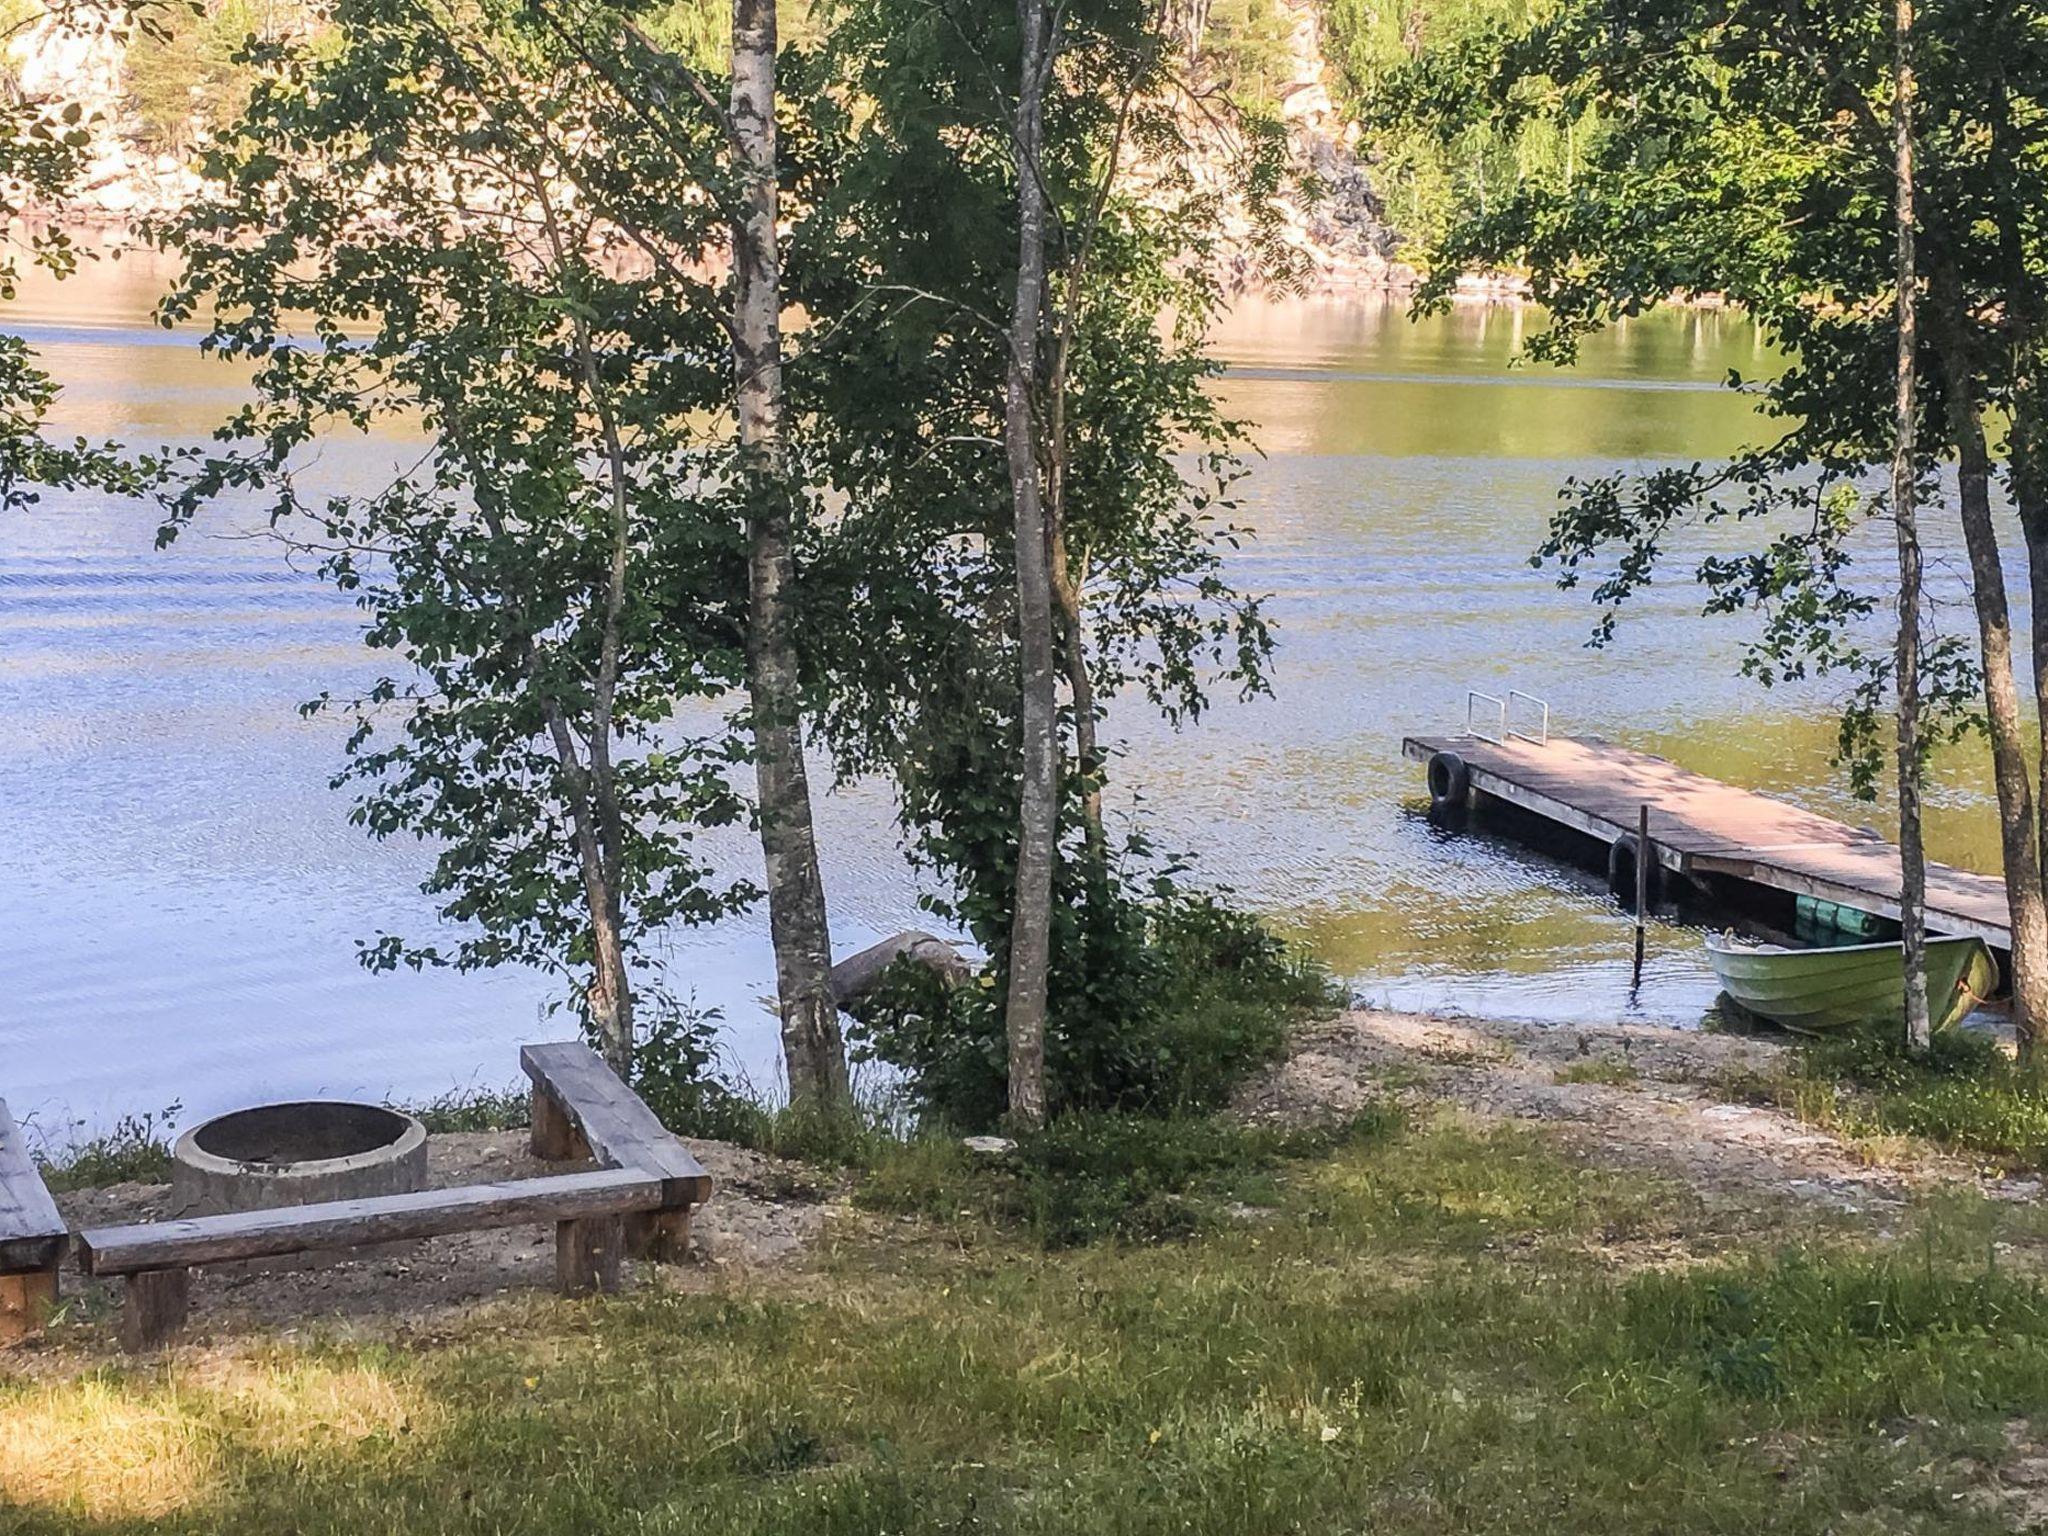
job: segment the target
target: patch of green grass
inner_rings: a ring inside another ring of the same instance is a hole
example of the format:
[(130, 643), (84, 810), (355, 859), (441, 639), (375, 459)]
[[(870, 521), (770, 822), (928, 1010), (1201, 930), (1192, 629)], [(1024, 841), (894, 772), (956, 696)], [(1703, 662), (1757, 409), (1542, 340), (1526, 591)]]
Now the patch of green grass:
[(1640, 1081), (1640, 1072), (1626, 1059), (1600, 1056), (1587, 1056), (1571, 1063), (1554, 1074), (1554, 1081), (1559, 1084), (1589, 1084), (1617, 1087), (1633, 1086)]
[(1393, 1137), (1400, 1128), (1398, 1111), (1375, 1108), (1337, 1128), (1295, 1129), (1249, 1126), (1214, 1116), (1139, 1117), (1095, 1113), (1064, 1116), (1002, 1154), (974, 1151), (952, 1138), (925, 1137), (892, 1144), (874, 1161), (859, 1190), (859, 1201), (872, 1209), (921, 1215), (948, 1224), (984, 1224), (1020, 1230), (1041, 1248), (1058, 1249), (1109, 1239), (1154, 1242), (1190, 1237), (1278, 1201), (1276, 1176), (1283, 1163), (1328, 1153), (1337, 1146)]
[(453, 1090), (419, 1105), (393, 1105), (418, 1119), (430, 1134), (503, 1131), (527, 1128), (531, 1121), (530, 1091), (520, 1086), (493, 1088), (472, 1086)]
[[(1886, 1250), (1808, 1233), (1702, 1244), (1684, 1265), (1633, 1270), (1597, 1247), (1604, 1235), (1639, 1230), (1668, 1245), (1697, 1219), (1684, 1194), (1657, 1180), (1564, 1162), (1535, 1134), (1438, 1123), (1333, 1136), (1267, 1167), (1270, 1219), (1220, 1225), (1179, 1242), (1043, 1247), (1032, 1231), (890, 1222), (841, 1235), (802, 1278), (642, 1291), (602, 1304), (537, 1297), (491, 1309), (432, 1344), (295, 1338), (218, 1355), (0, 1378), (0, 1530), (46, 1533), (473, 1532), (751, 1536), (847, 1533), (1167, 1536), (1370, 1530), (1429, 1536), (1576, 1534), (1997, 1532), (1998, 1511), (1965, 1495), (1985, 1485), (2008, 1419), (2048, 1402), (2048, 1299), (1984, 1258), (1990, 1210)], [(1222, 1155), (1189, 1128), (1168, 1149), (1098, 1126), (1072, 1128), (1058, 1155), (1095, 1177), (1118, 1155), (1199, 1178)]]
[(109, 1131), (59, 1147), (40, 1147), (34, 1156), (46, 1185), (56, 1193), (126, 1182), (160, 1183), (169, 1179), (174, 1125), (182, 1106), (173, 1104), (160, 1111), (123, 1115)]
[(712, 1135), (773, 1156), (835, 1168), (867, 1168), (892, 1155), (913, 1132), (901, 1108), (891, 1097), (856, 1090), (851, 1104), (838, 1106), (811, 1104), (767, 1104), (757, 1099), (735, 1096)]
[(1857, 1031), (1805, 1042), (1786, 1069), (1772, 1073), (1745, 1071), (1726, 1076), (1716, 1085), (1725, 1098), (1783, 1108), (1802, 1120), (1854, 1139), (1906, 1135), (2014, 1168), (2048, 1168), (2048, 1086), (2019, 1067), (1992, 1038), (1974, 1032), (1950, 1030), (1937, 1035), (1925, 1057), (1910, 1056), (1892, 1031)]

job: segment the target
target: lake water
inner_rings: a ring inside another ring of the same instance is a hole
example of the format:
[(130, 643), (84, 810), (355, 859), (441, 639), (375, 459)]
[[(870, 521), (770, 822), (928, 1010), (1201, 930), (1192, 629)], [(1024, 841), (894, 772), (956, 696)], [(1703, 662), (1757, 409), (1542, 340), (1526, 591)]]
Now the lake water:
[[(1239, 585), (1268, 595), (1279, 638), (1273, 698), (1222, 707), (1179, 736), (1124, 703), (1112, 720), (1121, 790), (1139, 792), (1154, 836), (1306, 940), (1367, 999), (1403, 1006), (1552, 1020), (1634, 1018), (1695, 1027), (1715, 995), (1694, 928), (1655, 926), (1642, 989), (1629, 989), (1630, 928), (1597, 879), (1494, 840), (1442, 836), (1420, 814), (1420, 769), (1399, 757), (1403, 733), (1459, 726), (1468, 689), (1522, 688), (1549, 699), (1556, 729), (1605, 735), (1856, 822), (1883, 818), (1853, 801), (1829, 766), (1833, 702), (1821, 687), (1764, 692), (1736, 675), (1740, 629), (1697, 615), (1697, 594), (1675, 573), (1639, 603), (1611, 649), (1585, 649), (1591, 610), (1527, 564), (1562, 480), (1628, 463), (1716, 458), (1767, 428), (1719, 381), (1772, 365), (1751, 328), (1725, 314), (1661, 312), (1600, 338), (1570, 373), (1515, 362), (1533, 315), (1477, 307), (1414, 324), (1397, 305), (1360, 299), (1246, 304), (1217, 332), (1227, 404), (1254, 423), (1262, 454), (1247, 485), (1245, 517), (1259, 535), (1234, 562)], [(566, 1033), (546, 979), (522, 974), (371, 976), (355, 964), (357, 939), (432, 926), (418, 847), (370, 842), (346, 823), (346, 797), (328, 790), (340, 729), (298, 718), (298, 702), (366, 675), (355, 609), (225, 509), (166, 553), (153, 550), (147, 513), (91, 499), (57, 499), (0, 527), (0, 1095), (46, 1130), (182, 1101), (186, 1118), (264, 1096), (330, 1094), (416, 1097), (515, 1078), (518, 1042)], [(200, 436), (238, 400), (234, 375), (145, 321), (158, 276), (132, 259), (25, 292), (13, 315), (67, 386), (64, 426), (151, 442)], [(818, 808), (836, 943), (843, 953), (920, 920), (882, 791), (831, 794)], [(776, 1075), (765, 918), (675, 935), (671, 978), (723, 1014), (733, 1060), (758, 1083)], [(1935, 855), (1995, 869), (1995, 825), (1973, 757), (1951, 757), (1929, 808)], [(389, 464), (400, 443), (333, 442), (326, 467), (345, 478)], [(1964, 633), (1958, 556), (1942, 518), (1932, 528), (1934, 575)], [(747, 871), (757, 856), (743, 836), (716, 845), (729, 869)]]

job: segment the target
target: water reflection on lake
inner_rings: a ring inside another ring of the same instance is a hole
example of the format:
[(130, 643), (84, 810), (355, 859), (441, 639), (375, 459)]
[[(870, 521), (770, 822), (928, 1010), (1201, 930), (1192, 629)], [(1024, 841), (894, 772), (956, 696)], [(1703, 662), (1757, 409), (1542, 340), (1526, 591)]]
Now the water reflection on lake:
[[(1884, 818), (1852, 802), (1827, 764), (1834, 737), (1829, 695), (1816, 687), (1766, 693), (1735, 676), (1739, 630), (1697, 616), (1695, 594), (1676, 577), (1649, 593), (1609, 651), (1585, 650), (1589, 609), (1527, 564), (1562, 480), (1632, 462), (1718, 457), (1769, 427), (1719, 382), (1773, 367), (1751, 328), (1727, 314), (1658, 313), (1596, 339), (1570, 374), (1514, 361), (1536, 317), (1508, 308), (1468, 308), (1417, 324), (1392, 305), (1366, 299), (1245, 305), (1217, 334), (1226, 404), (1252, 422), (1263, 454), (1247, 484), (1243, 516), (1260, 534), (1235, 562), (1241, 585), (1268, 594), (1281, 641), (1273, 699), (1222, 703), (1197, 729), (1177, 736), (1122, 708), (1120, 783), (1141, 792), (1156, 837), (1308, 939), (1366, 995), (1398, 1005), (1695, 1024), (1714, 994), (1692, 929), (1656, 929), (1643, 991), (1629, 995), (1629, 928), (1596, 880), (1501, 842), (1439, 835), (1418, 815), (1419, 770), (1398, 757), (1401, 735), (1458, 723), (1467, 688), (1523, 687), (1550, 699), (1559, 729), (1607, 735), (1857, 822)], [(0, 1092), (19, 1110), (94, 1119), (180, 1097), (192, 1113), (272, 1093), (429, 1094), (462, 1082), (508, 1080), (517, 1041), (563, 1031), (548, 978), (517, 974), (368, 976), (353, 961), (355, 939), (430, 924), (418, 847), (372, 844), (345, 823), (346, 799), (325, 787), (339, 750), (336, 727), (298, 719), (299, 701), (367, 676), (354, 608), (249, 532), (248, 509), (226, 508), (168, 553), (153, 552), (147, 514), (91, 500), (55, 499), (0, 527), (0, 925), (9, 938), (0, 1013)], [(130, 261), (26, 292), (15, 314), (67, 385), (66, 426), (150, 441), (201, 436), (237, 398), (234, 374), (144, 321), (158, 274)], [(847, 949), (919, 920), (883, 792), (866, 787), (830, 796), (820, 811), (837, 940)], [(758, 1000), (772, 982), (763, 918), (675, 936), (673, 976), (726, 1016), (734, 1056), (758, 1081), (773, 1077), (774, 1028)], [(1928, 817), (1937, 855), (1994, 869), (1995, 828), (1973, 758), (1951, 756)], [(365, 482), (395, 456), (391, 441), (328, 444), (321, 473)], [(1935, 571), (1954, 601), (1960, 563), (1937, 520)], [(715, 845), (736, 873), (756, 857), (744, 837)]]

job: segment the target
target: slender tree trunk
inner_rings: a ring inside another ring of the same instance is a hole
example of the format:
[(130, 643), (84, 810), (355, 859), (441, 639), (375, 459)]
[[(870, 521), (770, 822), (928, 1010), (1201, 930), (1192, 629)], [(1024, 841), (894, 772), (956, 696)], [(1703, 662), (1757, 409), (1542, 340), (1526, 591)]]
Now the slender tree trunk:
[(837, 1008), (830, 986), (830, 937), (803, 750), (798, 664), (794, 640), (795, 566), (786, 456), (786, 407), (782, 383), (778, 154), (775, 114), (777, 29), (773, 0), (734, 0), (730, 117), (745, 180), (743, 214), (734, 227), (736, 395), (742, 467), (748, 482), (749, 617), (747, 650), (761, 829), (786, 1066), (792, 1101), (840, 1102), (847, 1098), (847, 1073)]
[[(608, 764), (601, 785), (579, 750), (574, 730), (557, 697), (544, 691), (542, 712), (563, 777), (564, 793), (592, 937), (593, 977), (585, 992), (584, 1007), (604, 1058), (622, 1078), (631, 1078), (634, 1042), (634, 997), (625, 960), (619, 878), (622, 863), (616, 795)], [(603, 695), (607, 712), (616, 678), (616, 631), (625, 575), (623, 506), (614, 494), (614, 549), (610, 567), (606, 626), (612, 643), (604, 648), (611, 660)], [(492, 497), (478, 489), (478, 509), (495, 541), (509, 543), (508, 527)], [(539, 655), (531, 638), (513, 640), (536, 690), (544, 687)], [(615, 476), (623, 476), (614, 432), (608, 431), (609, 456)], [(615, 493), (622, 493), (623, 479), (615, 479)]]
[(1063, 632), (1065, 665), (1074, 717), (1078, 771), (1081, 777), (1081, 803), (1089, 859), (1098, 874), (1107, 864), (1107, 847), (1103, 824), (1097, 709), (1088, 660), (1081, 590), (1086, 573), (1074, 571), (1065, 533), (1067, 470), (1066, 417), (1066, 382), (1078, 296), (1071, 275), (1048, 384), (1046, 476), (1046, 513), (1050, 585)]
[[(1081, 806), (1090, 861), (1100, 870), (1107, 864), (1107, 846), (1102, 815), (1102, 765), (1098, 735), (1098, 711), (1088, 664), (1086, 634), (1081, 597), (1081, 576), (1073, 570), (1059, 513), (1063, 498), (1057, 492), (1051, 499), (1049, 566), (1052, 592), (1061, 620), (1067, 676), (1074, 717), (1078, 768), (1082, 778)], [(1064, 465), (1056, 465), (1051, 473), (1062, 477)]]
[(1909, 1050), (1926, 1051), (1931, 1039), (1926, 957), (1925, 866), (1922, 826), (1922, 754), (1919, 687), (1920, 617), (1922, 562), (1916, 513), (1917, 333), (1913, 128), (1914, 80), (1911, 62), (1912, 0), (1897, 0), (1895, 15), (1896, 83), (1894, 106), (1898, 314), (1896, 430), (1892, 485), (1900, 574), (1896, 656), (1898, 784), (1902, 878), (1901, 905), (1905, 978), (1905, 1024)]
[[(2030, 380), (2016, 390), (2011, 442), (2012, 483), (2028, 557), (2031, 598), (2030, 635), (2037, 723), (2037, 745), (2048, 746), (2048, 492), (2044, 494), (2035, 398)], [(2025, 1019), (2016, 1018), (2016, 1034), (2033, 1070), (2048, 1075), (2048, 1049), (2030, 1049), (2040, 1043), (2039, 1030), (2048, 1019), (2048, 987), (2043, 987), (2044, 1011), (2031, 1014), (2035, 1029), (2024, 1029)], [(2048, 874), (2048, 818), (2040, 817), (2040, 808), (2048, 805), (2048, 757), (2040, 761), (2036, 800), (2037, 872)], [(2044, 892), (2044, 907), (2048, 907), (2048, 892)]]
[[(2037, 439), (2031, 383), (2016, 388), (2011, 441), (2012, 488), (2028, 556), (2031, 598), (2030, 633), (2037, 725), (2041, 732), (2036, 744), (2048, 745), (2048, 493), (2044, 493)], [(2036, 806), (2048, 806), (2048, 755), (2039, 759)], [(2038, 817), (2040, 868), (2048, 875), (2048, 818)]]
[(613, 889), (606, 888), (588, 896), (594, 915), (593, 925), (595, 973), (585, 998), (591, 1025), (598, 1038), (601, 1054), (623, 1080), (630, 1081), (634, 1063), (634, 1003), (621, 941), (621, 923)]
[(1982, 420), (1963, 349), (1954, 342), (1961, 310), (1948, 283), (1936, 294), (1944, 329), (1942, 356), (1949, 431), (1958, 455), (1959, 504), (1972, 576), (1972, 593), (1977, 615), (1987, 718), (2000, 816), (2001, 844), (2012, 936), (2013, 1021), (2022, 1056), (2034, 1061), (2038, 1030), (2048, 1018), (2048, 902), (2044, 902), (2037, 808), (2031, 792), (2013, 660), (2009, 606), (1989, 496), (1989, 460)]
[(1018, 0), (1021, 46), (1015, 128), (1017, 164), (1019, 262), (1011, 327), (1005, 407), (1005, 445), (1014, 506), (1014, 555), (1020, 655), (1021, 731), (1019, 833), (1006, 1010), (1010, 1119), (1022, 1128), (1043, 1124), (1046, 1111), (1044, 1060), (1051, 931), (1051, 894), (1056, 846), (1058, 751), (1049, 543), (1033, 408), (1045, 283), (1046, 194), (1041, 174), (1042, 112), (1050, 49), (1046, 0)]
[(1108, 853), (1102, 815), (1102, 781), (1105, 769), (1098, 741), (1098, 711), (1088, 661), (1083, 595), (1087, 573), (1084, 549), (1081, 570), (1075, 571), (1067, 538), (1068, 440), (1067, 394), (1071, 360), (1092, 267), (1096, 236), (1118, 173), (1136, 94), (1132, 89), (1122, 99), (1104, 167), (1074, 247), (1065, 264), (1047, 388), (1045, 474), (1050, 579), (1065, 638), (1065, 661), (1075, 720), (1076, 755), (1082, 782), (1081, 805), (1091, 867), (1098, 877), (1106, 870)]

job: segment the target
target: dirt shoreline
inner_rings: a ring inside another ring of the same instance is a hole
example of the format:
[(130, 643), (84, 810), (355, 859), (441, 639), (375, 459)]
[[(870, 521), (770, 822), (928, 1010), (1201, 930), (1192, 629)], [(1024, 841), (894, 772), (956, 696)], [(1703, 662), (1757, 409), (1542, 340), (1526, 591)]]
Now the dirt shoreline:
[(1639, 1024), (1541, 1024), (1356, 1009), (1302, 1031), (1286, 1059), (1239, 1095), (1239, 1112), (1260, 1118), (1297, 1122), (1354, 1110), (1385, 1091), (1413, 1108), (1446, 1107), (1489, 1121), (1517, 1121), (1539, 1126), (1584, 1157), (1673, 1178), (1713, 1207), (1789, 1199), (1880, 1219), (1929, 1188), (1966, 1184), (2000, 1200), (2032, 1200), (2043, 1191), (2039, 1179), (1996, 1176), (1927, 1147), (1886, 1147), (1884, 1158), (1777, 1108), (1732, 1101), (1725, 1085), (1742, 1074), (1769, 1076), (1788, 1066), (1796, 1045), (1786, 1037), (1733, 1035)]

